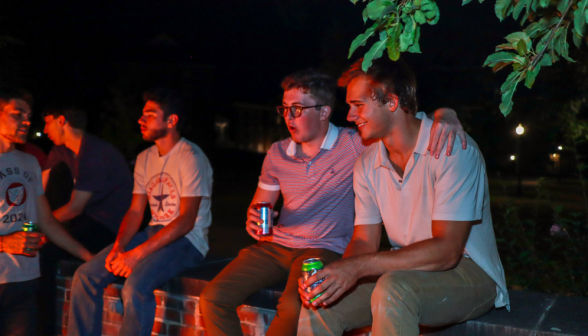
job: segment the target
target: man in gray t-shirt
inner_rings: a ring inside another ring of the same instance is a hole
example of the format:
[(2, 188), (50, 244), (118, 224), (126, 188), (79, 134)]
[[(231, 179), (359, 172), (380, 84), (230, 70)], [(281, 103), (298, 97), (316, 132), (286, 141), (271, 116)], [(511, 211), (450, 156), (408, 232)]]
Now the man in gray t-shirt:
[[(41, 170), (35, 157), (14, 149), (16, 143), (25, 143), (30, 124), (31, 110), (25, 92), (15, 90), (0, 92), (0, 335), (36, 335), (36, 317), (35, 292), (38, 285), (39, 270), (38, 251), (44, 243), (44, 233), (56, 244), (80, 259), (87, 260), (91, 259), (91, 254), (68, 234), (52, 215), (41, 184)], [(22, 227), (25, 222), (36, 222), (42, 232), (23, 232)]]

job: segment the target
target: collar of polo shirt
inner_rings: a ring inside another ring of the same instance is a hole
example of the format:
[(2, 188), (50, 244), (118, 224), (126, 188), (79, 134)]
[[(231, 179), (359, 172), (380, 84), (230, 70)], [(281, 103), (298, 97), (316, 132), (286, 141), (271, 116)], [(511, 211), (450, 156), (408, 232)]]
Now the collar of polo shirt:
[[(427, 149), (430, 137), (430, 131), (434, 120), (429, 119), (424, 112), (418, 112), (415, 117), (422, 120), (416, 145), (413, 152), (424, 156), (428, 155)], [(374, 169), (381, 167), (384, 167), (389, 169), (393, 169), (392, 165), (387, 155), (387, 150), (382, 140), (377, 142), (378, 150), (378, 154), (374, 162)]]
[[(338, 129), (336, 126), (329, 122), (329, 126), (328, 131), (321, 145), (321, 149), (330, 150), (333, 146), (337, 139), (338, 135)], [(289, 156), (294, 157), (296, 154), (296, 143), (293, 141), (291, 141), (287, 149), (286, 154)]]

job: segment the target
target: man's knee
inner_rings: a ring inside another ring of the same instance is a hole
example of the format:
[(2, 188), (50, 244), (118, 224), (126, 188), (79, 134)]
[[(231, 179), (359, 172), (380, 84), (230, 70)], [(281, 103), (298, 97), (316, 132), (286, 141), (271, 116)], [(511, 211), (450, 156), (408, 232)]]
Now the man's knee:
[(372, 306), (377, 303), (385, 302), (390, 306), (409, 299), (415, 298), (414, 284), (411, 278), (411, 271), (394, 271), (385, 274), (380, 277), (377, 282), (371, 297)]
[(236, 303), (232, 301), (232, 296), (226, 288), (222, 285), (221, 281), (212, 280), (203, 290), (200, 295), (200, 305), (203, 306), (214, 305), (233, 306), (237, 307), (240, 303)]

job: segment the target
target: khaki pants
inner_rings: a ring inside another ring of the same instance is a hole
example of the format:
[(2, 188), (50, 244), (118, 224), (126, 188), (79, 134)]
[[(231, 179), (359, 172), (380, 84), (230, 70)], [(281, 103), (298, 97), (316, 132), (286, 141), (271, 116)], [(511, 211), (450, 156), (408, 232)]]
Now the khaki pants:
[(304, 260), (310, 258), (320, 258), (325, 265), (341, 258), (340, 254), (324, 249), (300, 249), (288, 248), (278, 244), (269, 242), (260, 242), (242, 250), (232, 262), (208, 284), (201, 294), (200, 301), (200, 307), (204, 321), (207, 335), (242, 335), (240, 323), (236, 310), (244, 301), (248, 297), (263, 288), (288, 281), (286, 287), (279, 301), (276, 315), (266, 335), (296, 335), (301, 303), (298, 291), (298, 280), (301, 276), (301, 267)]
[(484, 271), (469, 258), (463, 257), (458, 266), (451, 270), (440, 272), (410, 271), (396, 271), (384, 274), (376, 282), (364, 281), (358, 284), (354, 289), (332, 305), (326, 308), (302, 308), (298, 329), (298, 335), (340, 335), (345, 331), (372, 325), (372, 336), (390, 335), (419, 336), (419, 324), (429, 326), (441, 326), (473, 319), (486, 313), (494, 304), (496, 293), (496, 284)]

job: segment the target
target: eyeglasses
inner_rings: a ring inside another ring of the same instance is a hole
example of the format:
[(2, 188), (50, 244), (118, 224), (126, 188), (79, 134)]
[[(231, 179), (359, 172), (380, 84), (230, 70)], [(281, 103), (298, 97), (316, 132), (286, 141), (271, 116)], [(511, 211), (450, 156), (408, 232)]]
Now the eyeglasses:
[(283, 117), (286, 117), (286, 114), (288, 110), (293, 118), (297, 118), (301, 116), (304, 109), (326, 106), (327, 105), (316, 105), (314, 106), (292, 106), (288, 107), (282, 106), (278, 106), (276, 107), (277, 111), (278, 114)]

